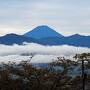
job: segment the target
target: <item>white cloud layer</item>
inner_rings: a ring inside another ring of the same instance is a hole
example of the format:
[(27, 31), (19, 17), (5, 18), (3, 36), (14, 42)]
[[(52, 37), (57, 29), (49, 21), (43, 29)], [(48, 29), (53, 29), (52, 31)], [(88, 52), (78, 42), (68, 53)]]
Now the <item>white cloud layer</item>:
[(16, 45), (16, 44), (12, 46), (2, 45), (0, 45), (0, 62), (3, 62), (14, 61), (18, 62), (22, 60), (29, 60), (30, 58), (30, 56), (22, 56), (22, 54), (29, 54), (33, 53), (35, 55), (32, 60), (31, 62), (36, 63), (45, 63), (53, 61), (51, 60), (54, 59), (59, 56), (63, 56), (67, 58), (71, 58), (70, 59), (77, 53), (90, 52), (90, 49), (88, 48), (76, 47), (64, 45), (62, 46), (45, 46), (37, 44), (31, 43), (28, 44), (24, 45)]

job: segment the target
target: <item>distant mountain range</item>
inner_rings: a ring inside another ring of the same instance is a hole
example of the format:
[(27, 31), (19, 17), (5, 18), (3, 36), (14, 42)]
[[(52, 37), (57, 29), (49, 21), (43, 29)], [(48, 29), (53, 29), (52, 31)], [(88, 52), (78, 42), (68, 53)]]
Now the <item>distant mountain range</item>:
[(31, 31), (26, 33), (23, 35), (9, 34), (8, 34), (4, 36), (0, 37), (0, 44), (9, 45), (11, 45), (16, 44), (21, 45), (25, 42), (29, 43), (33, 42), (31, 43), (36, 43), (44, 45), (69, 45), (79, 47), (86, 47), (90, 48), (90, 36), (87, 36), (76, 34), (69, 36), (66, 37), (60, 34), (54, 30), (47, 26), (39, 26), (37, 27)]

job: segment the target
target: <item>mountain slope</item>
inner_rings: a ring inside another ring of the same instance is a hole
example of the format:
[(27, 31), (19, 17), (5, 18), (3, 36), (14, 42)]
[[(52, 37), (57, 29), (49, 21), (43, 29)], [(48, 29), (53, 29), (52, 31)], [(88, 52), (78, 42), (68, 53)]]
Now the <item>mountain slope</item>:
[(90, 49), (90, 36), (87, 36), (76, 34), (68, 37), (66, 37), (67, 39), (66, 43), (69, 45), (77, 46), (82, 47), (89, 47)]
[(38, 41), (32, 38), (28, 38), (22, 35), (11, 34), (7, 34), (7, 35), (0, 37), (0, 44), (11, 45), (15, 44), (22, 45), (24, 41), (25, 42), (29, 42), (28, 43), (32, 42), (36, 43)]
[(79, 47), (89, 47), (90, 49), (90, 36), (85, 36), (77, 34), (74, 35), (66, 37), (57, 37), (45, 38), (39, 39), (43, 45), (69, 45)]
[(24, 35), (24, 36), (33, 38), (37, 39), (51, 37), (63, 37), (63, 36), (52, 29), (47, 26), (42, 25), (44, 26), (39, 26), (34, 29), (31, 31), (25, 34)]

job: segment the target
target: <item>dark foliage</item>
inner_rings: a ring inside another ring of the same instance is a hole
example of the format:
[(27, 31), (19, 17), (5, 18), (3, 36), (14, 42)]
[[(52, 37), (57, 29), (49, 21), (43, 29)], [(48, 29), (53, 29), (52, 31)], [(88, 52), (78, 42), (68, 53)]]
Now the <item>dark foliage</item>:
[[(64, 58), (58, 57), (56, 61), (49, 64), (48, 67), (44, 68), (37, 68), (32, 66), (30, 62), (26, 61), (22, 61), (21, 63), (17, 64), (12, 62), (12, 63), (10, 62), (7, 64), (2, 63), (1, 65), (0, 72), (0, 90), (82, 90), (82, 79), (80, 75), (73, 77), (69, 76), (68, 73), (70, 69), (71, 71), (71, 67), (72, 65), (74, 66), (78, 66), (78, 64), (80, 63), (69, 60), (67, 60)], [(87, 75), (86, 78), (86, 90), (89, 90), (90, 88), (90, 75)], [(55, 71), (55, 67), (58, 66), (62, 66), (63, 68), (63, 70), (61, 71)], [(86, 67), (90, 67), (90, 63), (88, 61), (88, 65), (87, 63)]]

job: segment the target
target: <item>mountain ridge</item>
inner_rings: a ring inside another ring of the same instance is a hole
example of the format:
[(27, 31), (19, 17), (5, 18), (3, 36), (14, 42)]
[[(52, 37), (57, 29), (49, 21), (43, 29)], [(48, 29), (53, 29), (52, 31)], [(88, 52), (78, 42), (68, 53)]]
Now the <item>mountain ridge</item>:
[(18, 35), (13, 33), (9, 34), (4, 35), (6, 36), (1, 36), (0, 39), (0, 44), (11, 45), (16, 44), (21, 45), (25, 42), (29, 43), (33, 42), (37, 42), (36, 41), (35, 39), (26, 37), (22, 35)]
[[(27, 36), (26, 34), (22, 35), (18, 35), (13, 33), (9, 34), (4, 35), (6, 36), (1, 36), (0, 39), (0, 44), (11, 45), (15, 44), (22, 45), (23, 45), (24, 42), (31, 43), (35, 43), (43, 45), (51, 45), (49, 46), (56, 45), (69, 45), (79, 47), (86, 47), (90, 48), (90, 41), (89, 43), (90, 39), (90, 36), (86, 36), (78, 34), (76, 34), (69, 36), (64, 36), (58, 33), (52, 29), (50, 27), (49, 29), (51, 30), (48, 36), (48, 32), (45, 34), (45, 35), (44, 37), (42, 33), (42, 36), (42, 37), (37, 38), (37, 36), (41, 36), (36, 34), (38, 34), (42, 32), (38, 32), (38, 30), (41, 31), (42, 29), (43, 32), (43, 29), (40, 27), (42, 26), (39, 26), (40, 30), (38, 29), (36, 29), (37, 27), (34, 29), (35, 31), (36, 36), (32, 35), (33, 36)], [(45, 30), (45, 28), (48, 28), (47, 26), (44, 26), (44, 32), (47, 31), (49, 30)], [(52, 31), (53, 31), (53, 34), (54, 35), (50, 35)], [(32, 31), (28, 32), (31, 33), (32, 33)], [(37, 32), (39, 33), (36, 33)], [(54, 33), (55, 32), (55, 35)]]

